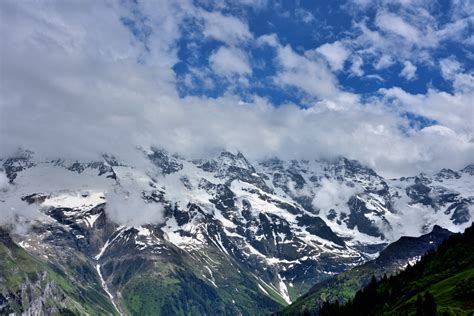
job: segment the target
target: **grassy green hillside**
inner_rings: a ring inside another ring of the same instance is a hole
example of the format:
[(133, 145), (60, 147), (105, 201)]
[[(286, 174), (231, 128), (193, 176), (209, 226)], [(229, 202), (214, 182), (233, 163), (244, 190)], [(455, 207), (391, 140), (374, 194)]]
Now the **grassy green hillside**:
[[(242, 269), (239, 273), (235, 273), (227, 266), (237, 263), (225, 261), (229, 259), (218, 253), (207, 252), (207, 256), (212, 258), (211, 262), (220, 263), (212, 268), (215, 272), (210, 282), (209, 277), (205, 277), (207, 271), (204, 261), (196, 265), (197, 254), (193, 261), (185, 253), (170, 260), (162, 261), (157, 258), (154, 262), (144, 265), (133, 273), (128, 280), (116, 280), (123, 283), (117, 286), (121, 294), (120, 307), (130, 315), (267, 315), (280, 309), (284, 302), (279, 303), (277, 295), (274, 300), (265, 295), (258, 289), (254, 279), (248, 272)], [(126, 261), (123, 268), (115, 266), (114, 274), (117, 278), (127, 274), (124, 268), (130, 269), (131, 263)]]

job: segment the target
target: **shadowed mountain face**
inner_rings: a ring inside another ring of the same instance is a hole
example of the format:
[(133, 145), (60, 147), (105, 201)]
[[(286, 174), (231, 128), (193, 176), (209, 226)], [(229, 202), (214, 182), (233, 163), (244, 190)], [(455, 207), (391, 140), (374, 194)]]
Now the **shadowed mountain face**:
[[(27, 235), (16, 229), (11, 233), (13, 245), (42, 265), (46, 265), (68, 280), (81, 280), (97, 289), (105, 300), (103, 310), (126, 314), (242, 314), (246, 315), (267, 314), (278, 310), (303, 294), (314, 284), (374, 258), (390, 243), (405, 235), (419, 236), (430, 231), (435, 224), (457, 232), (473, 221), (473, 176), (468, 167), (460, 171), (444, 170), (437, 174), (387, 180), (357, 162), (342, 158), (329, 161), (285, 161), (274, 159), (251, 163), (240, 153), (223, 152), (215, 158), (190, 161), (155, 148), (142, 154), (146, 162), (136, 166), (126, 165), (117, 158), (105, 156), (101, 162), (37, 161), (30, 152), (18, 157), (1, 159), (1, 167), (11, 183), (0, 194), (0, 206), (24, 210), (16, 221), (31, 217)], [(398, 242), (404, 250), (388, 247), (380, 259), (393, 264), (401, 253), (408, 249), (413, 250), (402, 261), (416, 256), (427, 244), (421, 239), (416, 241), (418, 250), (403, 238)], [(27, 301), (17, 304), (10, 294), (17, 291), (19, 287), (3, 287), (4, 304), (0, 304), (0, 311), (8, 310), (37, 311), (41, 308)], [(73, 295), (68, 292), (64, 296), (73, 300)]]

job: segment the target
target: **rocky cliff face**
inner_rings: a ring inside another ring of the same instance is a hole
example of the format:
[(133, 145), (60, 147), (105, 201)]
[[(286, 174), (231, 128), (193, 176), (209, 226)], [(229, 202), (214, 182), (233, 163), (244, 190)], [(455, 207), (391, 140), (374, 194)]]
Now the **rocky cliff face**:
[[(224, 152), (211, 159), (187, 160), (158, 149), (152, 149), (142, 154), (146, 161), (138, 166), (127, 165), (108, 155), (100, 162), (37, 161), (32, 153), (1, 159), (1, 167), (11, 183), (0, 194), (1, 208), (25, 210), (17, 220), (25, 222), (34, 213), (27, 234), (13, 233), (14, 242), (37, 260), (86, 283), (95, 284), (116, 313), (131, 314), (155, 313), (194, 314), (242, 314), (269, 313), (297, 298), (317, 282), (374, 258), (389, 243), (405, 235), (420, 235), (429, 231), (436, 224), (454, 231), (462, 230), (472, 221), (474, 198), (474, 177), (470, 167), (457, 171), (444, 169), (436, 174), (397, 179), (385, 179), (372, 170), (356, 162), (342, 158), (329, 161), (285, 161), (274, 159), (251, 163), (240, 153)], [(10, 299), (2, 306), (13, 306)]]
[[(58, 260), (50, 260), (46, 257), (34, 257), (13, 241), (7, 231), (0, 228), (0, 314), (5, 315), (53, 315), (76, 314), (112, 314), (117, 313), (97, 280), (95, 272), (86, 261), (78, 261), (65, 267), (57, 265)], [(74, 259), (72, 256), (69, 260)]]

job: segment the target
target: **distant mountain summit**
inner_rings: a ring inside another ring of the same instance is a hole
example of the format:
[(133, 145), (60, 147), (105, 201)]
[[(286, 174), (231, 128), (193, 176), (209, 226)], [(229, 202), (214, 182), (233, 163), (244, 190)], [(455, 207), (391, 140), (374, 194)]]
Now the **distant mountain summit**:
[[(241, 153), (223, 152), (212, 158), (189, 160), (156, 148), (141, 151), (146, 162), (129, 166), (116, 157), (104, 156), (101, 161), (85, 162), (64, 160), (40, 161), (30, 152), (14, 157), (3, 157), (0, 164), (10, 183), (0, 194), (1, 208), (28, 210), (37, 214), (29, 220), (26, 211), (20, 212), (15, 218), (29, 223), (29, 234), (10, 232), (13, 242), (36, 261), (48, 266), (68, 280), (94, 284), (108, 301), (102, 309), (125, 314), (268, 314), (295, 300), (317, 282), (373, 259), (390, 243), (406, 235), (418, 236), (429, 231), (436, 225), (455, 231), (461, 231), (472, 222), (474, 199), (474, 176), (469, 167), (456, 171), (445, 169), (436, 174), (392, 179), (386, 179), (356, 161), (340, 158), (332, 160), (282, 160), (277, 158), (256, 162), (250, 161)], [(15, 286), (2, 288), (4, 300), (0, 313), (12, 306), (11, 293), (30, 284), (20, 282)], [(14, 307), (24, 312), (46, 311), (47, 305), (31, 305), (27, 299)]]

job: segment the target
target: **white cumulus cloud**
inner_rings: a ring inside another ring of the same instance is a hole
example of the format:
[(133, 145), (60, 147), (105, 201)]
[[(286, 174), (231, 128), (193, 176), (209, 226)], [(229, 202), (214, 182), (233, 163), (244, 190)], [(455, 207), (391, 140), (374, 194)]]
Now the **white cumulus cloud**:
[(212, 54), (209, 59), (209, 62), (214, 71), (221, 75), (226, 76), (230, 76), (234, 74), (243, 75), (250, 74), (252, 70), (247, 57), (244, 52), (239, 49), (233, 48), (224, 47), (220, 47), (217, 51)]
[(403, 63), (404, 67), (401, 72), (400, 75), (408, 80), (412, 80), (415, 79), (416, 75), (417, 67), (414, 65), (409, 61), (406, 61)]
[(322, 45), (315, 50), (323, 55), (327, 60), (333, 70), (343, 70), (345, 62), (349, 56), (350, 52), (339, 40), (333, 43), (327, 43)]

